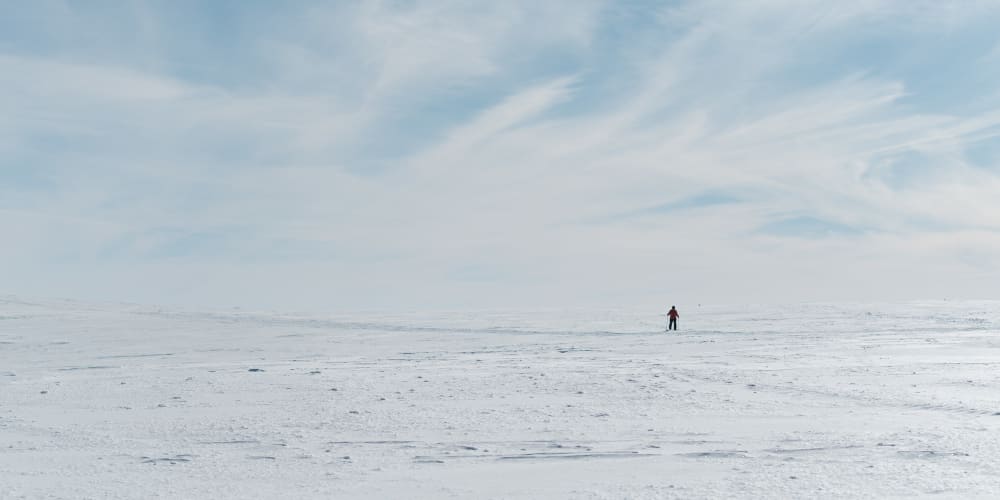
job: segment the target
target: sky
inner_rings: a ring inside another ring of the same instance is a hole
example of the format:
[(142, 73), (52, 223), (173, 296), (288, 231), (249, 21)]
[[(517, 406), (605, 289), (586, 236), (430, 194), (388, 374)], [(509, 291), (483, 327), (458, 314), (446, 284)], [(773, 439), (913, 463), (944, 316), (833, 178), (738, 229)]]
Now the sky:
[(334, 311), (649, 305), (825, 301), (996, 298), (1000, 295), (1000, 30), (1000, 2), (907, 0), (609, 1), (587, 0), (427, 1), (36, 1), (6, 4), (0, 27), (0, 294), (162, 304)]

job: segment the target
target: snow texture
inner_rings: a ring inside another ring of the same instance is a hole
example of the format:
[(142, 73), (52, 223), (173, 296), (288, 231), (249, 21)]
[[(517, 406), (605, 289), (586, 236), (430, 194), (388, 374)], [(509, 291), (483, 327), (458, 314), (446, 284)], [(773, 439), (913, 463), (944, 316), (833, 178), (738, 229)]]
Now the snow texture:
[(1000, 497), (1000, 303), (980, 302), (733, 307), (681, 306), (679, 332), (664, 333), (664, 311), (547, 311), (492, 313), (326, 316), (231, 311), (204, 313), (135, 306), (30, 301), (0, 297), (0, 498), (584, 498), (743, 498)]

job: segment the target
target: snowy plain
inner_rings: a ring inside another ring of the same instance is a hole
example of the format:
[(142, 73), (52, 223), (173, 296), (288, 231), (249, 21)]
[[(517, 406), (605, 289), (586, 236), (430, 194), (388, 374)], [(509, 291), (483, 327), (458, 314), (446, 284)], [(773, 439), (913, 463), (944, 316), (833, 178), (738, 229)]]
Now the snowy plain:
[(29, 300), (0, 296), (0, 498), (609, 498), (1000, 498), (1000, 302), (944, 301), (904, 303), (736, 307), (679, 305), (681, 331), (665, 333), (663, 311), (548, 311), (335, 316), (242, 311), (199, 312), (142, 306)]

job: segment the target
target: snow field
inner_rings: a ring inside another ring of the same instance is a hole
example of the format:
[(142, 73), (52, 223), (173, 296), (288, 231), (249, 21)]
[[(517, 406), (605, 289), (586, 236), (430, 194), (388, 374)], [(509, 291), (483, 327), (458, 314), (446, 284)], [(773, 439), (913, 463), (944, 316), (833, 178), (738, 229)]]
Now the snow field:
[(935, 497), (994, 498), (1000, 494), (1000, 338), (1000, 304), (988, 302), (828, 305), (759, 308), (681, 307), (680, 332), (663, 333), (663, 315), (648, 311), (553, 311), (339, 317), (234, 311), (201, 313), (132, 306), (27, 301), (11, 297), (0, 300), (0, 498), (504, 498)]

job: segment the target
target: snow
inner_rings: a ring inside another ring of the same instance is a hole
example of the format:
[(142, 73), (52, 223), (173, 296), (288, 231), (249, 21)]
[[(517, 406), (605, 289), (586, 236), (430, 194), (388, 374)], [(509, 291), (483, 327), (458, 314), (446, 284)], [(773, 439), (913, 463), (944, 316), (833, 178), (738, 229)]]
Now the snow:
[(197, 312), (128, 305), (26, 300), (5, 296), (0, 299), (0, 498), (783, 498), (824, 497), (853, 498), (925, 496), (997, 498), (1000, 494), (1000, 338), (1000, 302), (946, 302), (735, 307), (679, 305), (679, 332), (664, 333), (664, 311), (548, 311), (334, 316), (233, 311)]

